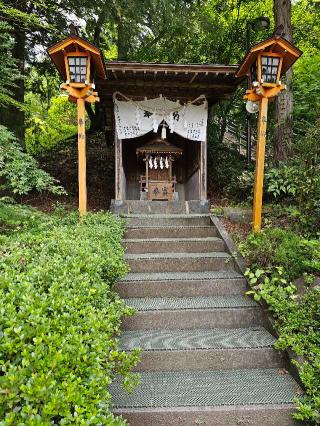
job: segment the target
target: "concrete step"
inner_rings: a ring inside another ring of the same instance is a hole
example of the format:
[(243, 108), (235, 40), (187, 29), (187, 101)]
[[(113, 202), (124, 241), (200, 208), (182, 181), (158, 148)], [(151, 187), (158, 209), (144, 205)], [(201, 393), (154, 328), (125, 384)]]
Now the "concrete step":
[(264, 324), (264, 318), (261, 310), (256, 303), (247, 297), (235, 295), (231, 296), (192, 297), (150, 298), (130, 298), (125, 300), (128, 305), (134, 307), (138, 311), (134, 316), (123, 319), (123, 330), (142, 330), (163, 329), (168, 330), (204, 328), (231, 328), (255, 326)]
[(226, 247), (224, 242), (222, 239), (215, 237), (204, 237), (202, 238), (186, 238), (182, 239), (176, 238), (161, 238), (139, 239), (127, 239), (123, 240), (123, 244), (126, 248), (127, 253), (150, 253), (173, 252), (205, 252), (224, 251)]
[(292, 402), (299, 391), (299, 387), (289, 374), (285, 374), (282, 369), (236, 369), (230, 370), (158, 372), (141, 372), (141, 385), (131, 394), (124, 391), (120, 383), (113, 383), (110, 388), (113, 399), (114, 412), (121, 415), (129, 421), (130, 426), (151, 425), (157, 426), (178, 425), (217, 425), (221, 426), (240, 425), (255, 425), (272, 426), (277, 425), (286, 426), (295, 424), (290, 416), (294, 407)]
[(123, 216), (129, 226), (207, 226), (211, 225), (210, 215), (200, 214), (182, 214), (166, 215), (156, 214), (154, 215), (129, 215)]
[(121, 281), (116, 284), (116, 289), (119, 293), (121, 297), (127, 298), (148, 297), (158, 297), (175, 296), (179, 297), (198, 296), (204, 296), (242, 294), (247, 290), (247, 284), (243, 275), (234, 271), (222, 271), (192, 272), (175, 272), (145, 273), (130, 273)]
[(141, 361), (134, 371), (176, 371), (185, 370), (190, 371), (201, 370), (250, 368), (254, 366), (258, 368), (279, 368), (285, 366), (282, 354), (274, 349), (273, 345), (276, 340), (268, 331), (261, 327), (255, 328), (215, 329), (174, 330), (128, 331), (123, 333), (121, 339), (121, 349), (128, 351), (138, 348), (142, 348)]
[(225, 252), (212, 252), (208, 253), (156, 253), (134, 254), (126, 253), (125, 258), (129, 265), (131, 272), (179, 272), (211, 271), (214, 270), (234, 270), (236, 266), (232, 256)]
[(193, 200), (185, 201), (158, 201), (136, 200), (111, 200), (110, 210), (114, 213), (122, 215), (144, 215), (148, 217), (151, 215), (157, 215), (162, 214), (171, 215), (175, 214), (179, 215), (184, 214), (209, 214), (209, 205), (208, 201)]
[(214, 237), (218, 237), (218, 233), (215, 226), (164, 226), (162, 227), (158, 225), (152, 226), (127, 226), (124, 237), (126, 239), (132, 239), (167, 238), (191, 238)]
[(195, 407), (133, 408), (121, 408), (113, 410), (115, 414), (123, 416), (128, 421), (131, 426), (194, 426), (198, 425), (205, 426), (237, 426), (241, 425), (278, 426), (295, 426), (302, 425), (292, 419), (292, 415), (295, 411), (295, 404), (266, 404), (260, 405), (250, 404), (252, 405), (238, 406)]

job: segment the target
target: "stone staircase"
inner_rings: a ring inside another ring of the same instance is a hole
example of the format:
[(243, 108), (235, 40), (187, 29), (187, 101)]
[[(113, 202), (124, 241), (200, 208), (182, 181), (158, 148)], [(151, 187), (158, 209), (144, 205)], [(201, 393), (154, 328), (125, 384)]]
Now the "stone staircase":
[(140, 363), (135, 370), (141, 373), (141, 385), (131, 394), (125, 393), (119, 383), (114, 383), (111, 388), (115, 413), (123, 415), (131, 426), (200, 425), (294, 425), (291, 414), (294, 410), (293, 399), (299, 391), (299, 386), (287, 371), (284, 355), (273, 348), (275, 339), (271, 333), (262, 309), (244, 294), (246, 290), (246, 281), (237, 262), (231, 254), (232, 246), (226, 234), (216, 219), (205, 214), (173, 215), (130, 215), (126, 217), (128, 223), (124, 243), (127, 248), (126, 258), (132, 270), (118, 285), (118, 291), (128, 304), (138, 309), (136, 315), (123, 321), (122, 349), (129, 351), (139, 346), (143, 350)]

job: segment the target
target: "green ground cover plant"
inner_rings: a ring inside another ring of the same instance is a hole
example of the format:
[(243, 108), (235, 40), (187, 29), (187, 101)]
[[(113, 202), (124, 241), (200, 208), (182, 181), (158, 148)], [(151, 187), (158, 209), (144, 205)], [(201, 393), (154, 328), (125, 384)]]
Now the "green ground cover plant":
[(108, 425), (124, 425), (125, 421), (112, 415), (110, 411), (111, 399), (108, 386), (115, 377), (121, 376), (127, 388), (134, 387), (137, 377), (129, 371), (138, 360), (138, 352), (126, 353), (119, 349), (119, 337), (121, 317), (132, 314), (132, 309), (127, 307), (113, 290), (114, 282), (128, 271), (123, 259), (123, 249), (120, 243), (124, 224), (109, 213), (90, 214), (84, 219), (79, 220), (77, 213), (65, 213), (62, 209), (50, 216), (25, 207), (0, 202), (0, 301), (0, 425), (47, 425), (51, 424)]
[[(320, 241), (316, 239), (308, 240), (288, 230), (273, 228), (268, 228), (256, 234), (250, 234), (240, 246), (240, 250), (247, 260), (248, 267), (246, 274), (252, 289), (247, 292), (257, 301), (263, 300), (268, 306), (275, 320), (275, 328), (278, 334), (277, 348), (283, 349), (290, 348), (299, 356), (304, 357), (297, 361), (293, 361), (298, 368), (301, 380), (304, 386), (305, 394), (297, 400), (297, 412), (293, 415), (296, 419), (306, 421), (310, 424), (320, 424), (320, 287), (316, 282), (320, 272)], [(298, 285), (296, 279), (304, 277), (304, 283)]]
[(267, 269), (275, 266), (283, 268), (285, 278), (289, 280), (294, 280), (300, 277), (304, 274), (320, 274), (320, 241), (317, 239), (307, 239), (302, 237), (290, 230), (278, 228), (265, 228), (262, 232), (256, 233), (250, 233), (244, 243), (240, 243), (240, 249), (251, 268), (258, 268)]

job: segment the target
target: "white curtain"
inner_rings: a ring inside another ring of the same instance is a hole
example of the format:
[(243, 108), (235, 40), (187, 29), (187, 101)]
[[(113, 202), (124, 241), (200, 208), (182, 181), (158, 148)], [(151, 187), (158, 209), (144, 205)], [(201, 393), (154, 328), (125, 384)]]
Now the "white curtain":
[(179, 101), (175, 102), (169, 100), (163, 97), (142, 101), (133, 101), (129, 99), (125, 101), (120, 101), (114, 98), (114, 105), (116, 128), (117, 134), (119, 139), (126, 139), (141, 136), (151, 131), (157, 132), (160, 123), (164, 120), (171, 133), (175, 132), (181, 136), (188, 139), (198, 141), (206, 141), (206, 136), (208, 113), (208, 105), (206, 100), (200, 105), (196, 105), (189, 103), (182, 105)]

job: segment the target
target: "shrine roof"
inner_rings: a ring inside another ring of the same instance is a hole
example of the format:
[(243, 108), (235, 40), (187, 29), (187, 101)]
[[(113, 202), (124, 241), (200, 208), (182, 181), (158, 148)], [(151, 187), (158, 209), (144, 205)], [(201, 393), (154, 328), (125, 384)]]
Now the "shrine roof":
[(101, 98), (109, 98), (113, 93), (118, 91), (136, 99), (153, 98), (161, 94), (167, 97), (185, 100), (193, 99), (201, 95), (205, 95), (210, 103), (214, 103), (221, 99), (225, 99), (230, 97), (236, 88), (244, 79), (235, 75), (238, 69), (238, 65), (207, 64), (183, 64), (161, 63), (146, 63), (115, 61), (106, 62), (106, 80), (101, 80), (97, 82), (97, 88)]
[(136, 151), (137, 154), (172, 154), (181, 155), (183, 151), (184, 150), (170, 143), (168, 140), (161, 138), (157, 136), (154, 138), (146, 144), (137, 148)]

